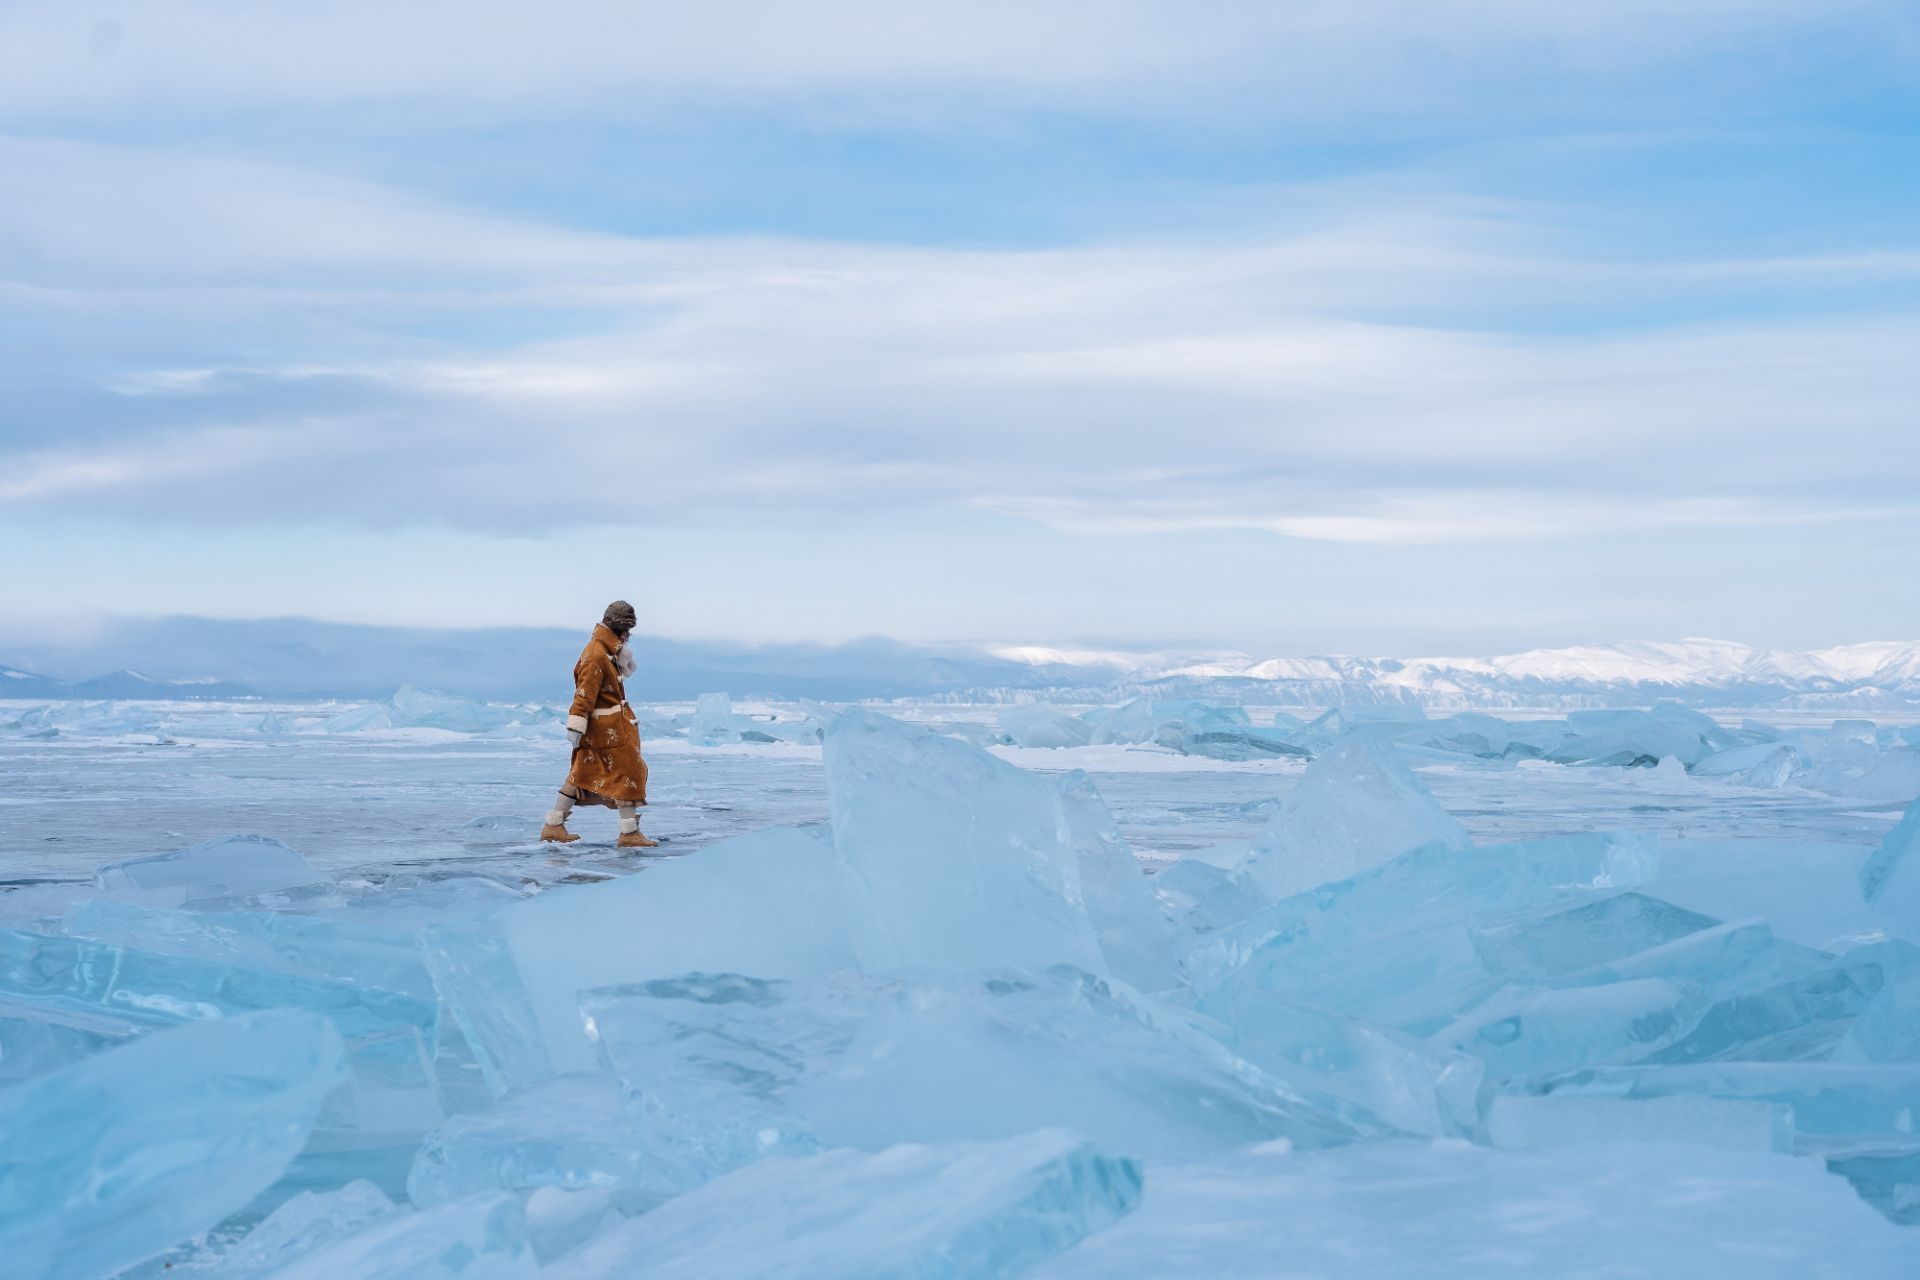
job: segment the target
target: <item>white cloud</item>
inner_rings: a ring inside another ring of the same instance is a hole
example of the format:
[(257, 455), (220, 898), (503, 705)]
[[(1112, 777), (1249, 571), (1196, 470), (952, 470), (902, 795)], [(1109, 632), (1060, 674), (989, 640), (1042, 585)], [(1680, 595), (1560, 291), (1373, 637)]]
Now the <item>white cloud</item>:
[(1503, 89), (1523, 92), (1549, 111), (1579, 88), (1635, 82), (1649, 95), (1684, 90), (1672, 71), (1706, 65), (1731, 86), (1763, 84), (1779, 60), (1814, 32), (1846, 46), (1860, 63), (1888, 56), (1914, 29), (1911, 9), (1892, 0), (1617, 0), (1596, 6), (1511, 0), (1280, 0), (1258, 5), (1129, 0), (944, 0), (906, 5), (877, 0), (830, 0), (801, 6), (718, 0), (695, 6), (643, 1), (554, 0), (535, 6), (499, 0), (348, 0), (294, 7), (229, 0), (148, 1), (28, 0), (0, 13), (0, 119), (81, 116), (160, 107), (169, 111), (396, 104), (490, 117), (591, 107), (606, 113), (785, 103), (841, 117), (922, 115), (932, 121), (1016, 108), (1325, 118), (1336, 113), (1456, 113)]
[[(1885, 513), (1920, 483), (1920, 456), (1908, 445), (1920, 324), (1897, 313), (1623, 326), (1616, 312), (1671, 300), (1858, 287), (1860, 256), (1602, 263), (1507, 207), (1376, 191), (1323, 201), (1293, 226), (1233, 242), (1172, 240), (1003, 251), (754, 238), (637, 239), (483, 215), (362, 183), (186, 152), (0, 140), (0, 273), (21, 280), (4, 304), (96, 366), (103, 348), (124, 362), (98, 376), (114, 427), (71, 432), (66, 420), (16, 421), (0, 447), (0, 504), (42, 508), (114, 499), (117, 509), (165, 518), (429, 521), (486, 529), (860, 509), (991, 508), (1082, 530), (1246, 528), (1306, 539), (1367, 542), (1515, 538), (1633, 521), (1665, 525), (1829, 519), (1852, 506)], [(645, 498), (606, 512), (580, 502), (580, 469), (627, 478)], [(1865, 259), (1882, 280), (1917, 270), (1917, 255), (1893, 250)], [(475, 315), (488, 321), (484, 340), (458, 336)], [(1602, 332), (1579, 323), (1589, 307), (1610, 315)], [(190, 361), (137, 358), (185, 346)], [(571, 337), (545, 337), (557, 309)]]

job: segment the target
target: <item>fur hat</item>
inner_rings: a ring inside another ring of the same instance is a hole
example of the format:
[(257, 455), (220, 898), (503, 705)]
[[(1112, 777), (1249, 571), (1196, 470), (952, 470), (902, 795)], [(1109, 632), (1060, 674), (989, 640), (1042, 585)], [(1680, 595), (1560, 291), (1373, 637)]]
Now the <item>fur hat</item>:
[(607, 606), (601, 623), (617, 634), (624, 635), (631, 632), (637, 621), (637, 616), (633, 606), (623, 600), (617, 600)]

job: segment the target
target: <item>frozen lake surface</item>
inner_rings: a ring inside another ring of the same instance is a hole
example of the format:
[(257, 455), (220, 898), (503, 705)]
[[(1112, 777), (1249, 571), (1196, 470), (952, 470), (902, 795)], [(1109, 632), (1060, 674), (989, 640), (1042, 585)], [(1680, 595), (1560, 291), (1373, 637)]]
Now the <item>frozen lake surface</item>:
[[(457, 867), (545, 883), (631, 871), (654, 857), (685, 855), (715, 841), (768, 827), (823, 822), (827, 812), (820, 748), (788, 743), (697, 744), (660, 736), (646, 741), (652, 801), (644, 829), (664, 842), (659, 853), (638, 857), (615, 852), (612, 811), (582, 809), (573, 824), (583, 841), (558, 852), (531, 839), (567, 765), (559, 732), (514, 738), (417, 727), (348, 733), (295, 732), (265, 735), (235, 728), (234, 719), (274, 714), (295, 725), (339, 714), (337, 704), (168, 704), (135, 704), (160, 726), (154, 733), (66, 730), (51, 739), (0, 735), (0, 881), (85, 878), (96, 864), (242, 832), (274, 835), (328, 870)], [(1882, 839), (1905, 805), (1895, 799), (1837, 796), (1796, 786), (1762, 789), (1646, 769), (1562, 767), (1532, 761), (1415, 761), (1424, 783), (1479, 843), (1626, 827), (1671, 836), (1809, 837), (1870, 847)], [(1225, 762), (1149, 745), (991, 749), (1024, 769), (1088, 772), (1136, 853), (1149, 867), (1207, 847), (1252, 839), (1305, 768), (1298, 758)], [(888, 709), (909, 720), (987, 724), (995, 709), (933, 705)]]

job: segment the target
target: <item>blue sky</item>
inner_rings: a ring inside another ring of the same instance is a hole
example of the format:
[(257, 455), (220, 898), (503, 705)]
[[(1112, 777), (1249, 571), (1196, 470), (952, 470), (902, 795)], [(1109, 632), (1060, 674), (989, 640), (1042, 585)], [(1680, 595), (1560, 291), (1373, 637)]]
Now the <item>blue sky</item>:
[(1498, 0), (1242, 5), (1111, 3), (773, 5), (0, 3), (0, 612), (15, 628), (79, 615), (185, 613), (406, 623), (571, 624), (624, 594), (657, 634), (744, 639), (902, 638), (1412, 654), (1702, 633), (1785, 647), (1920, 636), (1920, 360), (1920, 10), (1877, 0), (1741, 0), (1565, 6)]

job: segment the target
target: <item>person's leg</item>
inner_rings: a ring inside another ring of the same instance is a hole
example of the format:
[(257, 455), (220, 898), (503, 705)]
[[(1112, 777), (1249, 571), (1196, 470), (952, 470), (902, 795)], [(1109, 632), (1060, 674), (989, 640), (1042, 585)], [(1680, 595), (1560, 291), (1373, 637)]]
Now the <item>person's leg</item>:
[(640, 833), (636, 805), (632, 803), (623, 803), (618, 806), (620, 835), (617, 842), (620, 847), (653, 847), (658, 843)]
[(564, 843), (578, 840), (577, 836), (567, 831), (565, 825), (576, 803), (576, 797), (569, 787), (563, 786), (558, 792), (555, 806), (545, 816), (541, 840)]

